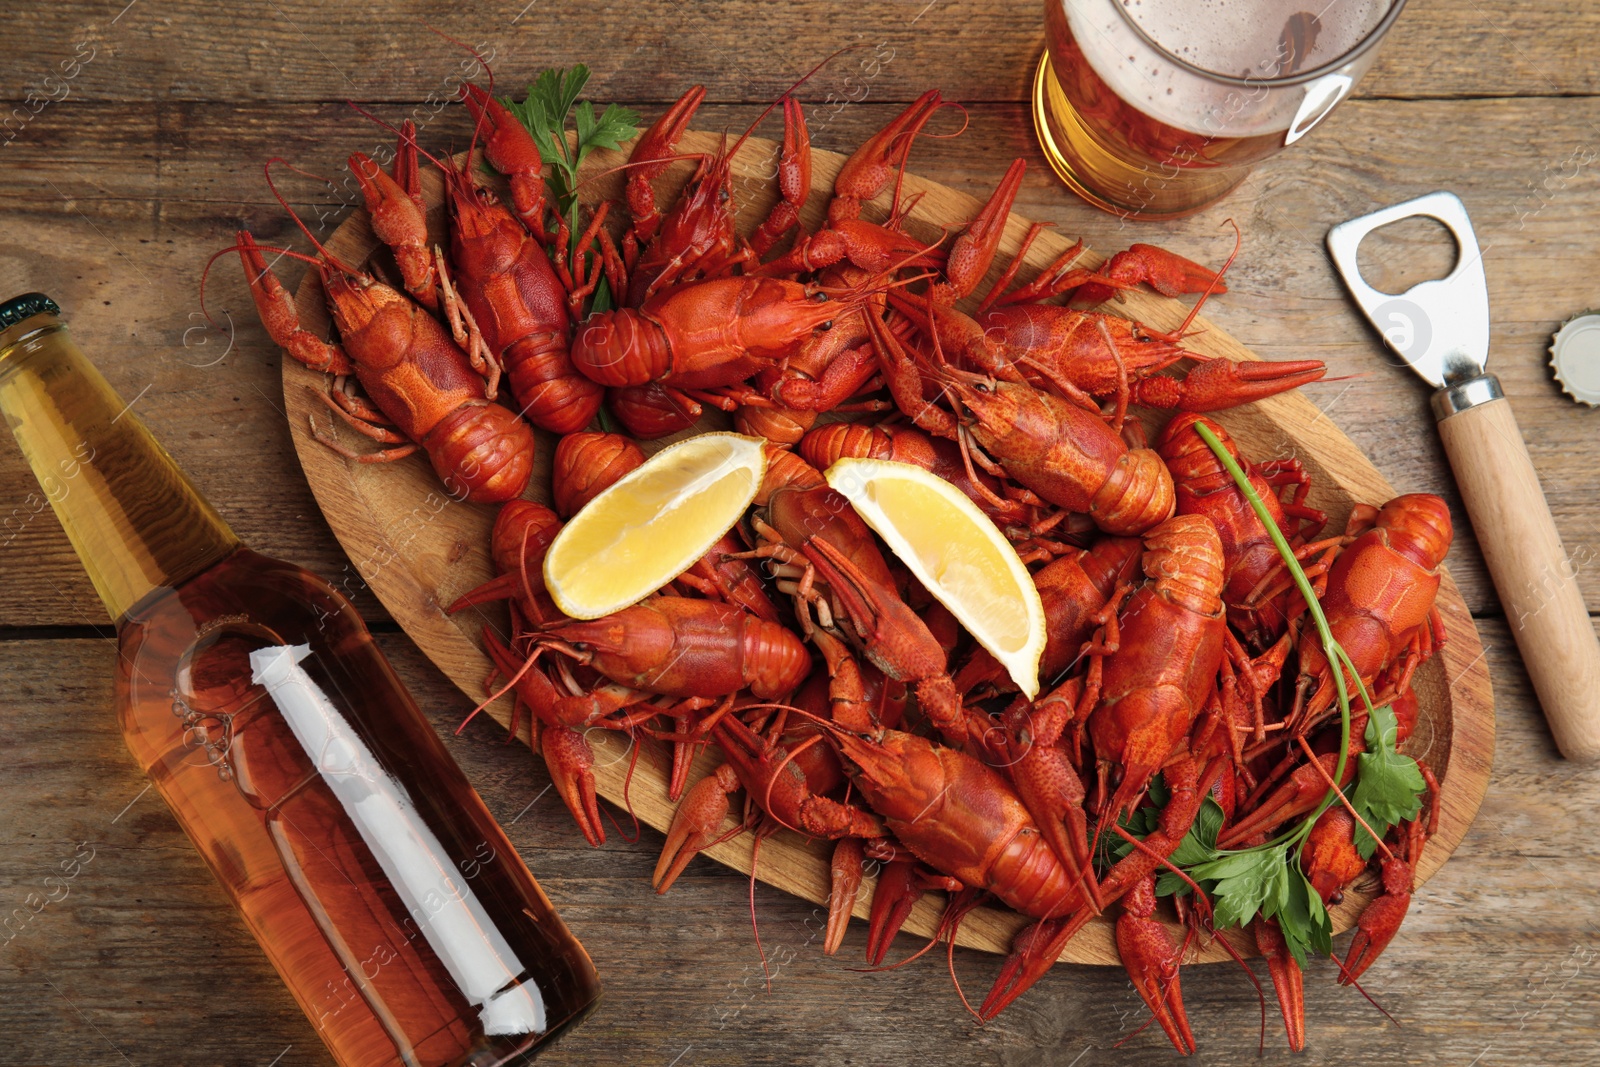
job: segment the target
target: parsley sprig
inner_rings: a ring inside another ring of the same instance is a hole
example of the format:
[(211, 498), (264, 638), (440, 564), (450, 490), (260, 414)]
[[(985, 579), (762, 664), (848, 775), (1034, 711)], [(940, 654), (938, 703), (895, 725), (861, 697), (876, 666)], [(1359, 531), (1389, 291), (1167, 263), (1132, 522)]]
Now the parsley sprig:
[[(1335, 782), (1342, 780), (1348, 757), (1350, 734), (1350, 696), (1345, 679), (1345, 669), (1356, 682), (1361, 698), (1371, 713), (1373, 707), (1370, 697), (1347, 653), (1333, 636), (1328, 622), (1309, 580), (1280, 528), (1238, 463), (1203, 422), (1197, 422), (1193, 427), (1236, 483), (1272, 540), (1304, 601), (1318, 631), (1335, 684), (1340, 715), (1340, 743), (1338, 760), (1332, 777)], [(1335, 801), (1334, 789), (1330, 788), (1329, 792), (1301, 825), (1287, 835), (1284, 840), (1297, 835), (1302, 841), (1316, 819)]]
[(1389, 827), (1416, 817), (1421, 809), (1420, 795), (1427, 789), (1416, 760), (1396, 753), (1397, 720), (1391, 707), (1383, 706), (1374, 710), (1369, 718), (1365, 732), (1366, 751), (1358, 757), (1357, 778), (1349, 797), (1353, 809), (1366, 826), (1358, 822), (1355, 828), (1354, 842), (1362, 859), (1370, 859), (1378, 845), (1378, 839), (1366, 831), (1368, 825), (1381, 837)]
[[(1293, 957), (1303, 968), (1308, 951), (1331, 952), (1332, 921), (1299, 864), (1300, 852), (1318, 818), (1339, 799), (1332, 786), (1317, 807), (1292, 829), (1260, 846), (1243, 850), (1221, 850), (1216, 847), (1224, 812), (1209, 796), (1204, 799), (1192, 827), (1169, 858), (1212, 898), (1214, 927), (1243, 926), (1257, 915), (1275, 920)], [(1237, 462), (1202, 423), (1194, 428), (1234, 480), (1274, 542), (1316, 626), (1335, 682), (1340, 716), (1340, 751), (1332, 781), (1341, 781), (1347, 763), (1351, 728), (1351, 696), (1344, 677), (1347, 670), (1368, 710), (1365, 752), (1358, 757), (1356, 782), (1347, 791), (1350, 807), (1374, 830), (1376, 837), (1357, 824), (1355, 844), (1363, 858), (1370, 858), (1390, 826), (1418, 815), (1425, 783), (1416, 761), (1395, 751), (1397, 724), (1392, 707), (1375, 707), (1348, 654), (1335, 639), (1309, 581), (1282, 532)], [(1155, 828), (1162, 798), (1153, 786), (1150, 805), (1132, 814), (1122, 825), (1140, 838)], [(1156, 882), (1158, 895), (1189, 894), (1189, 884), (1167, 869)], [(1115, 853), (1124, 856), (1133, 846), (1124, 843)]]
[[(616, 149), (636, 135), (640, 116), (636, 111), (612, 103), (597, 115), (592, 101), (577, 99), (591, 76), (588, 67), (579, 63), (569, 70), (553, 69), (544, 71), (527, 89), (525, 100), (518, 102), (508, 98), (501, 100), (531, 134), (548, 169), (546, 180), (558, 212), (565, 218), (570, 234), (567, 256), (572, 256), (581, 229), (578, 224), (578, 173), (588, 155), (596, 149)], [(594, 310), (604, 310), (611, 302), (605, 280), (601, 279), (595, 292)], [(573, 120), (575, 138), (569, 140), (567, 128), (569, 114)], [(587, 264), (572, 263), (575, 278)]]

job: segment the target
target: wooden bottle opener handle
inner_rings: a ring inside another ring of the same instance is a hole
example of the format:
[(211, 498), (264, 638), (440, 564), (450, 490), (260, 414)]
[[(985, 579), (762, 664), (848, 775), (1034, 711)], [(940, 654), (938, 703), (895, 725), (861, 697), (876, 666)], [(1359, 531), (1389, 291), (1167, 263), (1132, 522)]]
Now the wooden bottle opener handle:
[(1570, 760), (1600, 759), (1600, 644), (1575, 579), (1576, 570), (1566, 554), (1509, 402), (1503, 398), (1472, 405), (1442, 419), (1437, 425), (1469, 516), (1522, 657), (1560, 752)]

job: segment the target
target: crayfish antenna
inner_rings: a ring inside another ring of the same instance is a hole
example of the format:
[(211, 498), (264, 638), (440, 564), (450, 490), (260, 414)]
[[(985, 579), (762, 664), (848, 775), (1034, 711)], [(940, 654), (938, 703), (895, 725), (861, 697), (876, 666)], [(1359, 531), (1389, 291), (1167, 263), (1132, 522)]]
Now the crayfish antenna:
[(490, 694), (486, 699), (471, 710), (454, 732), (459, 735), (477, 715), (501, 697), (515, 688), (529, 670), (533, 668), (543, 648), (537, 646), (523, 662), (520, 668), (510, 676), (504, 686)]
[(850, 51), (857, 50), (867, 47), (864, 43), (839, 49), (823, 59), (793, 83), (766, 106), (734, 144), (732, 149), (724, 153), (729, 160), (736, 154), (759, 126), (779, 105), (784, 103), (792, 94), (836, 58)]
[(753, 934), (764, 974), (767, 994), (771, 995), (771, 974), (760, 938), (756, 910), (755, 892), (756, 886), (756, 872), (760, 846), (765, 835), (757, 832), (752, 849), (751, 869), (749, 879), (749, 909)]
[[(899, 157), (889, 216), (896, 226), (912, 211), (926, 193), (920, 192), (902, 202), (903, 185), (911, 147), (922, 128), (922, 124), (916, 124), (906, 133), (903, 146), (898, 149)], [(953, 101), (940, 100), (928, 112), (929, 119), (941, 108), (950, 107), (960, 111), (963, 123), (956, 131), (946, 134), (927, 134), (934, 139), (947, 139), (956, 137), (964, 133), (970, 123), (970, 116), (965, 107)]]
[[(489, 84), (485, 93), (489, 98), (493, 98), (495, 87), (495, 79), (492, 67), (487, 59), (473, 46), (432, 26), (425, 26), (430, 32), (468, 53), (482, 69)], [(469, 142), (468, 155), (469, 160), (483, 132), (489, 113), (486, 107), (470, 108), (474, 113), (474, 125), (472, 138)], [(461, 92), (464, 100), (470, 96), (467, 86), (463, 84)]]
[(634, 732), (634, 727), (630, 725), (626, 731), (629, 737), (629, 764), (623, 780), (623, 806), (632, 820), (633, 828), (631, 836), (621, 828), (620, 824), (609, 808), (601, 809), (621, 839), (630, 845), (638, 842), (642, 833), (641, 822), (631, 803), (631, 786), (637, 765), (641, 747)]
[(493, 93), (495, 84), (493, 71), (487, 59), (473, 46), (432, 26), (424, 26), (432, 33), (444, 40), (455, 45), (472, 56), (475, 61), (482, 67), (489, 82), (488, 92)]
[[(414, 125), (409, 120), (401, 127), (395, 126), (354, 101), (346, 99), (345, 105), (363, 117), (396, 136), (399, 142), (406, 145), (407, 151), (414, 150), (442, 171), (449, 173), (451, 169), (447, 163), (424, 149), (416, 142)], [(406, 126), (411, 126), (408, 134)]]
[(221, 249), (211, 255), (203, 268), (200, 283), (200, 299), (201, 311), (210, 326), (218, 325), (207, 308), (205, 300), (205, 287), (212, 267), (216, 260), (231, 253), (248, 253), (271, 252), (280, 257), (290, 257), (314, 266), (321, 266), (320, 261), (316, 257), (284, 248), (258, 244), (252, 239), (247, 243), (239, 242)]
[(955, 969), (954, 954), (958, 929), (965, 916), (977, 906), (985, 894), (979, 890), (965, 889), (950, 897), (935, 935), (947, 942), (947, 968), (958, 996), (963, 1006), (981, 1025), (985, 1021), (972, 1006), (965, 994)]
[(268, 159), (262, 166), (265, 179), (273, 196), (295, 224), (309, 240), (323, 260), (342, 272), (353, 275), (359, 272), (345, 264), (330, 252), (326, 248), (310, 230), (277, 188), (271, 173), (271, 166), (275, 163), (281, 163), (295, 173), (323, 182), (331, 187), (332, 183), (323, 177), (296, 167), (284, 158), (275, 156)]
[(507, 572), (490, 579), (476, 587), (465, 592), (445, 609), (446, 614), (455, 614), (470, 607), (507, 599), (517, 595), (520, 591), (518, 576), (511, 572)]
[(1235, 245), (1227, 259), (1203, 291), (1199, 299), (1176, 330), (1166, 334), (1150, 334), (1157, 339), (1176, 343), (1187, 334), (1192, 323), (1208, 300), (1222, 284), (1222, 279), (1234, 262), (1242, 246), (1242, 232), (1236, 222), (1231, 218), (1224, 221), (1223, 225), (1232, 225), (1235, 231)]
[(1399, 1029), (1403, 1025), (1369, 994), (1362, 987), (1343, 962), (1335, 953), (1329, 956), (1334, 962), (1341, 972), (1340, 983), (1352, 986), (1375, 1008)]

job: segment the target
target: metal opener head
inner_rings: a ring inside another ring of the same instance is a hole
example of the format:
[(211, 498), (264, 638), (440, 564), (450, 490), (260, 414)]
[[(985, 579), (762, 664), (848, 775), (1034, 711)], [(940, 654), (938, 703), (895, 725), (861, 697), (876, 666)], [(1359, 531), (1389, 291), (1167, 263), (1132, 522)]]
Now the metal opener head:
[[(1327, 236), (1327, 246), (1338, 272), (1360, 307), (1393, 351), (1437, 389), (1483, 376), (1490, 338), (1487, 288), (1480, 250), (1465, 206), (1454, 193), (1440, 191), (1333, 226)], [(1423, 282), (1398, 295), (1383, 293), (1367, 284), (1360, 273), (1356, 252), (1363, 238), (1375, 229), (1416, 215), (1435, 218), (1450, 231), (1457, 245), (1456, 265), (1445, 278)]]

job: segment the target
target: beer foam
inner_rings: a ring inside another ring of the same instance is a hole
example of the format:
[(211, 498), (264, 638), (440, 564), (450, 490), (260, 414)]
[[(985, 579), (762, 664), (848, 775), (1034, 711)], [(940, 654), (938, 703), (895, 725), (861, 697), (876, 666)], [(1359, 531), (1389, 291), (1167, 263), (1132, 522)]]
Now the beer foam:
[[(1071, 36), (1097, 75), (1122, 99), (1156, 120), (1196, 134), (1235, 138), (1287, 131), (1304, 97), (1304, 86), (1271, 87), (1267, 80), (1312, 70), (1348, 53), (1368, 35), (1391, 6), (1390, 0), (1231, 0), (1062, 0)], [(1169, 53), (1203, 70), (1237, 78), (1261, 80), (1250, 88), (1220, 84), (1177, 65), (1155, 51), (1130, 22)]]

